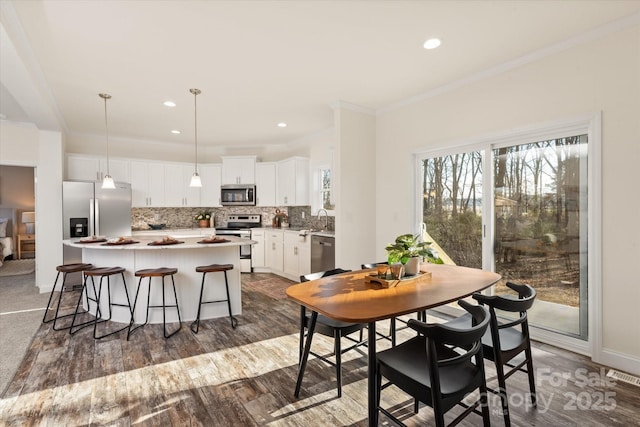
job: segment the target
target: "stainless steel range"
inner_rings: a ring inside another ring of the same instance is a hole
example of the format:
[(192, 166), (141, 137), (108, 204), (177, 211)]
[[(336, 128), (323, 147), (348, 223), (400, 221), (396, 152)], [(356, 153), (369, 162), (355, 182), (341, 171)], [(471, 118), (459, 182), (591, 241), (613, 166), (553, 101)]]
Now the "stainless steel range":
[[(250, 240), (251, 236), (250, 228), (256, 228), (261, 226), (261, 214), (236, 214), (227, 216), (227, 227), (216, 228), (216, 235), (228, 235)], [(252, 271), (251, 266), (251, 245), (240, 245), (240, 269), (242, 273), (249, 273)]]

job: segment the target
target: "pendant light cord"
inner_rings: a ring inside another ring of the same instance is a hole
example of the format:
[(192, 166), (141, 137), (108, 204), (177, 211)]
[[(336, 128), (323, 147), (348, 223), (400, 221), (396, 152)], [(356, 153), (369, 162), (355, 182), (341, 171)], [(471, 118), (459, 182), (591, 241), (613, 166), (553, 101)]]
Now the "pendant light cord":
[(194, 157), (195, 163), (195, 168), (194, 172), (197, 173), (197, 168), (198, 146), (197, 139), (198, 141), (197, 132), (197, 128), (198, 130), (197, 123), (197, 94), (200, 92), (196, 89), (197, 90), (193, 92), (194, 94), (194, 114), (195, 120), (194, 118), (195, 134), (195, 159)]
[(111, 95), (104, 93), (100, 93), (99, 96), (104, 99), (104, 104), (105, 126), (106, 143), (107, 171), (107, 176), (110, 176), (109, 157), (109, 134), (108, 127), (107, 104), (107, 100), (111, 98)]

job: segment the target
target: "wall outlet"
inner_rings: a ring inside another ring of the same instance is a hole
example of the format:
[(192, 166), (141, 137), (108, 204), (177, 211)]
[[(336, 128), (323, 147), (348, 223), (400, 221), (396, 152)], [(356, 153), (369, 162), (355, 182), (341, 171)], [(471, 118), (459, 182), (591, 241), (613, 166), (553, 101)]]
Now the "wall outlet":
[(303, 212), (305, 211), (301, 212), (301, 215), (302, 219), (305, 219), (305, 212)]

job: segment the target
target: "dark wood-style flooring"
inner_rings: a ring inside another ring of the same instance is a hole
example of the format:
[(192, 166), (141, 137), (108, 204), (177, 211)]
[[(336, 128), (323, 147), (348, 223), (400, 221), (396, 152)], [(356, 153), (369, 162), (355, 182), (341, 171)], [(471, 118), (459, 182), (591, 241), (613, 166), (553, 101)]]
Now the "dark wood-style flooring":
[[(334, 368), (314, 359), (309, 362), (299, 400), (293, 396), (297, 371), (299, 306), (285, 299), (275, 299), (255, 290), (276, 276), (261, 274), (243, 274), (243, 312), (235, 331), (227, 318), (203, 321), (198, 335), (193, 334), (185, 323), (180, 332), (168, 340), (163, 339), (161, 325), (148, 325), (135, 332), (127, 342), (125, 332), (96, 341), (88, 328), (71, 337), (66, 331), (52, 331), (49, 324), (41, 326), (21, 366), (0, 402), (0, 426), (82, 426), (86, 425), (157, 426), (246, 426), (263, 425), (312, 426), (367, 426), (366, 356), (353, 351), (345, 355), (342, 399), (336, 396)], [(518, 426), (626, 426), (637, 425), (640, 418), (639, 388), (622, 382), (608, 384), (603, 382), (601, 367), (578, 355), (537, 343), (534, 351), (539, 403), (536, 410), (522, 402), (528, 390), (525, 374), (516, 374), (508, 380), (513, 425)], [(412, 400), (397, 389), (391, 387), (383, 391), (382, 402), (409, 425), (433, 425), (431, 408), (422, 406), (418, 415), (412, 414)], [(504, 425), (499, 412), (499, 401), (490, 396), (492, 425)], [(330, 352), (332, 347), (330, 339), (314, 338), (314, 348)], [(481, 425), (481, 419), (472, 413), (461, 425)], [(496, 370), (487, 362), (487, 376), (492, 377)], [(380, 425), (391, 425), (390, 421), (381, 415)], [(389, 322), (381, 322), (378, 330), (386, 330)], [(446, 419), (450, 421), (458, 410), (454, 409)], [(387, 347), (386, 341), (379, 341), (379, 349)]]

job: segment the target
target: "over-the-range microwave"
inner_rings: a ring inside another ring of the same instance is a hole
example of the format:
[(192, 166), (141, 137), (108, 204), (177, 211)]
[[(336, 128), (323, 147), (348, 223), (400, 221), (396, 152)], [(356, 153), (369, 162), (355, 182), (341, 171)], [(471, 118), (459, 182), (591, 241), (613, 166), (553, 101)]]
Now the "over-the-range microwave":
[(256, 205), (256, 185), (245, 185), (242, 184), (238, 185), (221, 185), (221, 204), (224, 206), (239, 206)]

